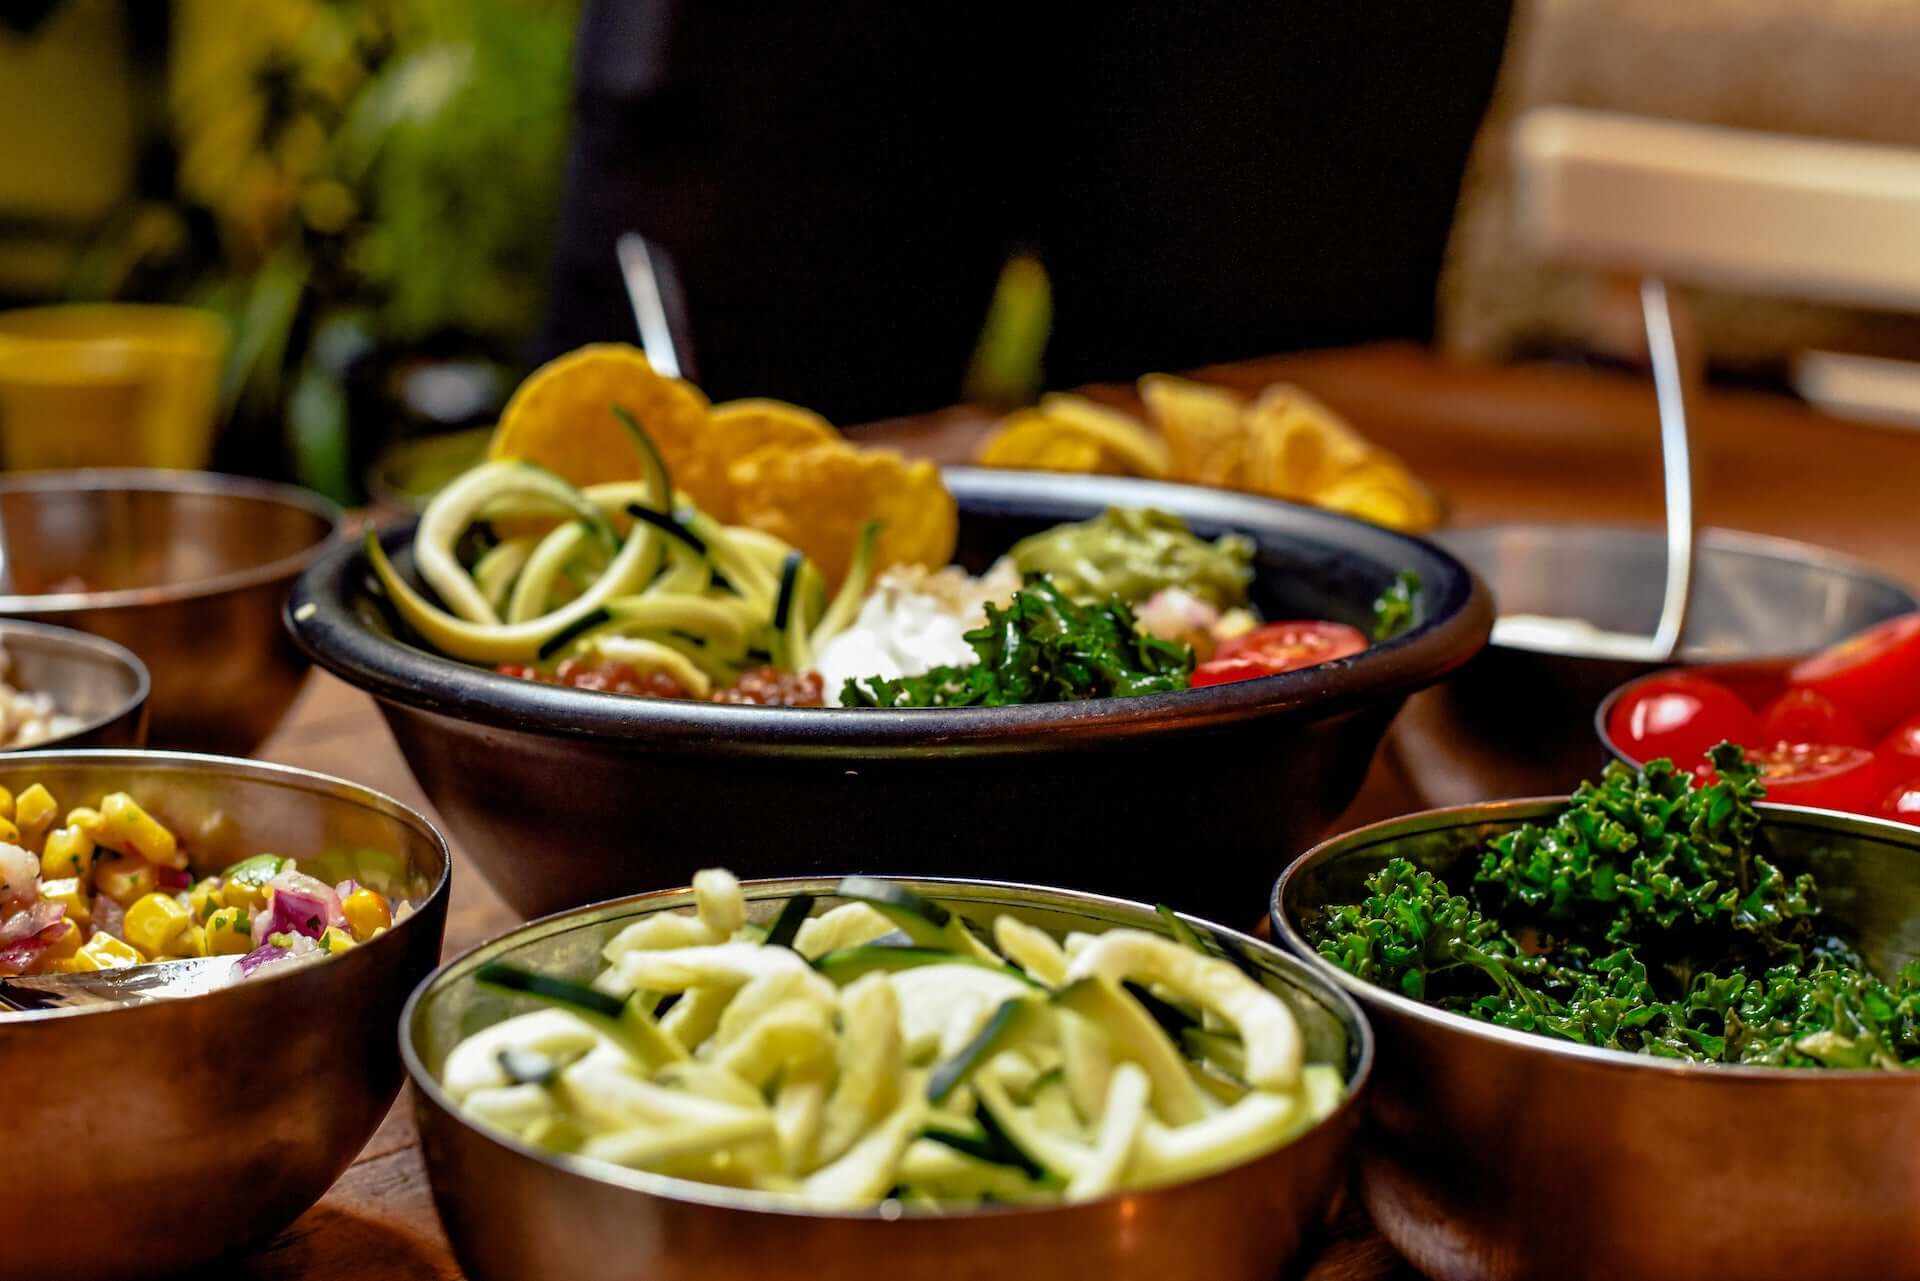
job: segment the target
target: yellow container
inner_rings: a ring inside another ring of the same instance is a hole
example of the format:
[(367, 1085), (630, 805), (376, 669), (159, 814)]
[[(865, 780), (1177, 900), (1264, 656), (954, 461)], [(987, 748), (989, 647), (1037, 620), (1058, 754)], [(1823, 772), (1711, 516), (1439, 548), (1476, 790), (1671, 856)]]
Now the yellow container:
[(133, 466), (204, 469), (211, 459), (220, 374), (229, 338), (224, 322), (212, 312), (184, 307), (113, 304), (76, 304), (0, 312), (0, 458), (9, 469)]

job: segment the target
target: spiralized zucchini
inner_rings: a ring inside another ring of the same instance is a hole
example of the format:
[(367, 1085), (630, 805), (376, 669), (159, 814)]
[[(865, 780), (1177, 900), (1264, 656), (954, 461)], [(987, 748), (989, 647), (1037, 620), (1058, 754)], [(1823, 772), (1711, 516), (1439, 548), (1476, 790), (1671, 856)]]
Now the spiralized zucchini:
[[(851, 623), (870, 583), (875, 526), (866, 529), (851, 570), (831, 602), (819, 570), (795, 549), (763, 531), (720, 525), (675, 491), (664, 462), (640, 426), (616, 407), (647, 460), (645, 479), (579, 488), (540, 468), (512, 460), (488, 462), (466, 473), (434, 498), (416, 527), (412, 561), (438, 604), (403, 580), (372, 533), (366, 538), (369, 561), (394, 609), (424, 642), (450, 656), (479, 664), (526, 663), (578, 656), (617, 660), (643, 673), (663, 672), (696, 697), (733, 683), (745, 670), (765, 666), (796, 672), (812, 668), (814, 651)], [(495, 528), (556, 519), (560, 522), (539, 533), (516, 532), (463, 561), (462, 551), (492, 538)]]
[(889, 883), (850, 877), (836, 892), (850, 902), (798, 923), (793, 911), (772, 932), (748, 923), (738, 882), (713, 869), (696, 878), (697, 911), (651, 915), (624, 928), (603, 947), (604, 970), (589, 987), (497, 964), (481, 968), (479, 981), (542, 1003), (464, 1038), (447, 1057), (439, 1080), (470, 1120), (523, 1142), (588, 1160), (762, 1192), (775, 1200), (829, 1210), (860, 1209), (893, 1197), (910, 1209), (1083, 1200), (1200, 1177), (1280, 1147), (1330, 1113), (1346, 1094), (1343, 1074), (1333, 1064), (1304, 1062), (1300, 1028), (1284, 1000), (1199, 945), (1128, 928), (1062, 941), (1011, 916), (994, 921), (990, 948), (960, 916)]

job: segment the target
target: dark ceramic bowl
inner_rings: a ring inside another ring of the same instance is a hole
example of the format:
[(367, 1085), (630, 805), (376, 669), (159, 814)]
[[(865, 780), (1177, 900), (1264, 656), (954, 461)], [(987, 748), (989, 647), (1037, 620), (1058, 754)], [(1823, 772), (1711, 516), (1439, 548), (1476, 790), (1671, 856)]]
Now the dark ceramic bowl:
[(70, 733), (9, 751), (39, 751), (74, 748), (136, 748), (145, 745), (150, 682), (146, 666), (132, 652), (108, 640), (64, 628), (0, 619), (0, 643), (10, 660), (8, 682), (22, 692), (50, 694), (56, 712), (75, 717), (82, 723)]
[[(1240, 530), (1258, 544), (1254, 601), (1268, 618), (1321, 617), (1367, 626), (1373, 599), (1404, 568), (1420, 574), (1422, 623), (1404, 636), (1345, 660), (1270, 678), (1162, 695), (1064, 705), (885, 711), (745, 707), (607, 695), (520, 681), (438, 656), (394, 639), (359, 547), (331, 552), (295, 585), (287, 623), (315, 662), (374, 695), (418, 780), (465, 849), (513, 907), (531, 915), (686, 882), (718, 859), (746, 878), (847, 871), (1050, 883), (1175, 906), (1227, 922), (1254, 920), (1276, 869), (1317, 837), (1354, 797), (1386, 727), (1408, 694), (1460, 667), (1486, 642), (1492, 611), (1486, 591), (1458, 561), (1426, 542), (1330, 514), (1238, 494), (1137, 481), (953, 468), (946, 475), (961, 512), (958, 562), (978, 572), (1024, 535), (1116, 505), (1163, 507), (1207, 537)], [(382, 540), (406, 566), (412, 526), (389, 529)]]

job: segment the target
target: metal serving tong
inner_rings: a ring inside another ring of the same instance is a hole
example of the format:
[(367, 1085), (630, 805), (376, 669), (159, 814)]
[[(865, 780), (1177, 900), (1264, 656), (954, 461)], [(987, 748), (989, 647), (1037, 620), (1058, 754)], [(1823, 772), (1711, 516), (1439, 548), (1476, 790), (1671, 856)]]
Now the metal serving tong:
[(1663, 465), (1666, 538), (1665, 582), (1661, 612), (1651, 637), (1604, 631), (1578, 620), (1538, 618), (1500, 619), (1493, 628), (1493, 643), (1657, 664), (1670, 661), (1681, 647), (1690, 606), (1696, 536), (1693, 487), (1684, 380), (1668, 293), (1663, 281), (1648, 276), (1640, 280), (1639, 295), (1659, 413)]
[(23, 1012), (133, 1005), (198, 996), (223, 988), (235, 981), (236, 957), (229, 955), (172, 960), (119, 968), (70, 974), (0, 977), (0, 1011)]

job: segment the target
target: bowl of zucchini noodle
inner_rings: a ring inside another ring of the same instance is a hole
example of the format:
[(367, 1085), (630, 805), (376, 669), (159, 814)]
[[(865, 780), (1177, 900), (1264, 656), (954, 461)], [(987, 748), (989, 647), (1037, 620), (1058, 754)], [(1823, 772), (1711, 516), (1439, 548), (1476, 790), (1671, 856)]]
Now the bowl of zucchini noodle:
[(750, 882), (707, 868), (689, 889), (632, 897), (536, 921), (451, 962), (414, 992), (400, 1027), (435, 1199), (463, 1267), (479, 1281), (589, 1276), (617, 1257), (624, 1274), (665, 1281), (830, 1273), (850, 1281), (1066, 1275), (1068, 1270), (1269, 1281), (1318, 1229), (1337, 1190), (1371, 1064), (1371, 1035), (1350, 998), (1271, 945), (1170, 911), (1093, 895), (1010, 884), (859, 877)]

